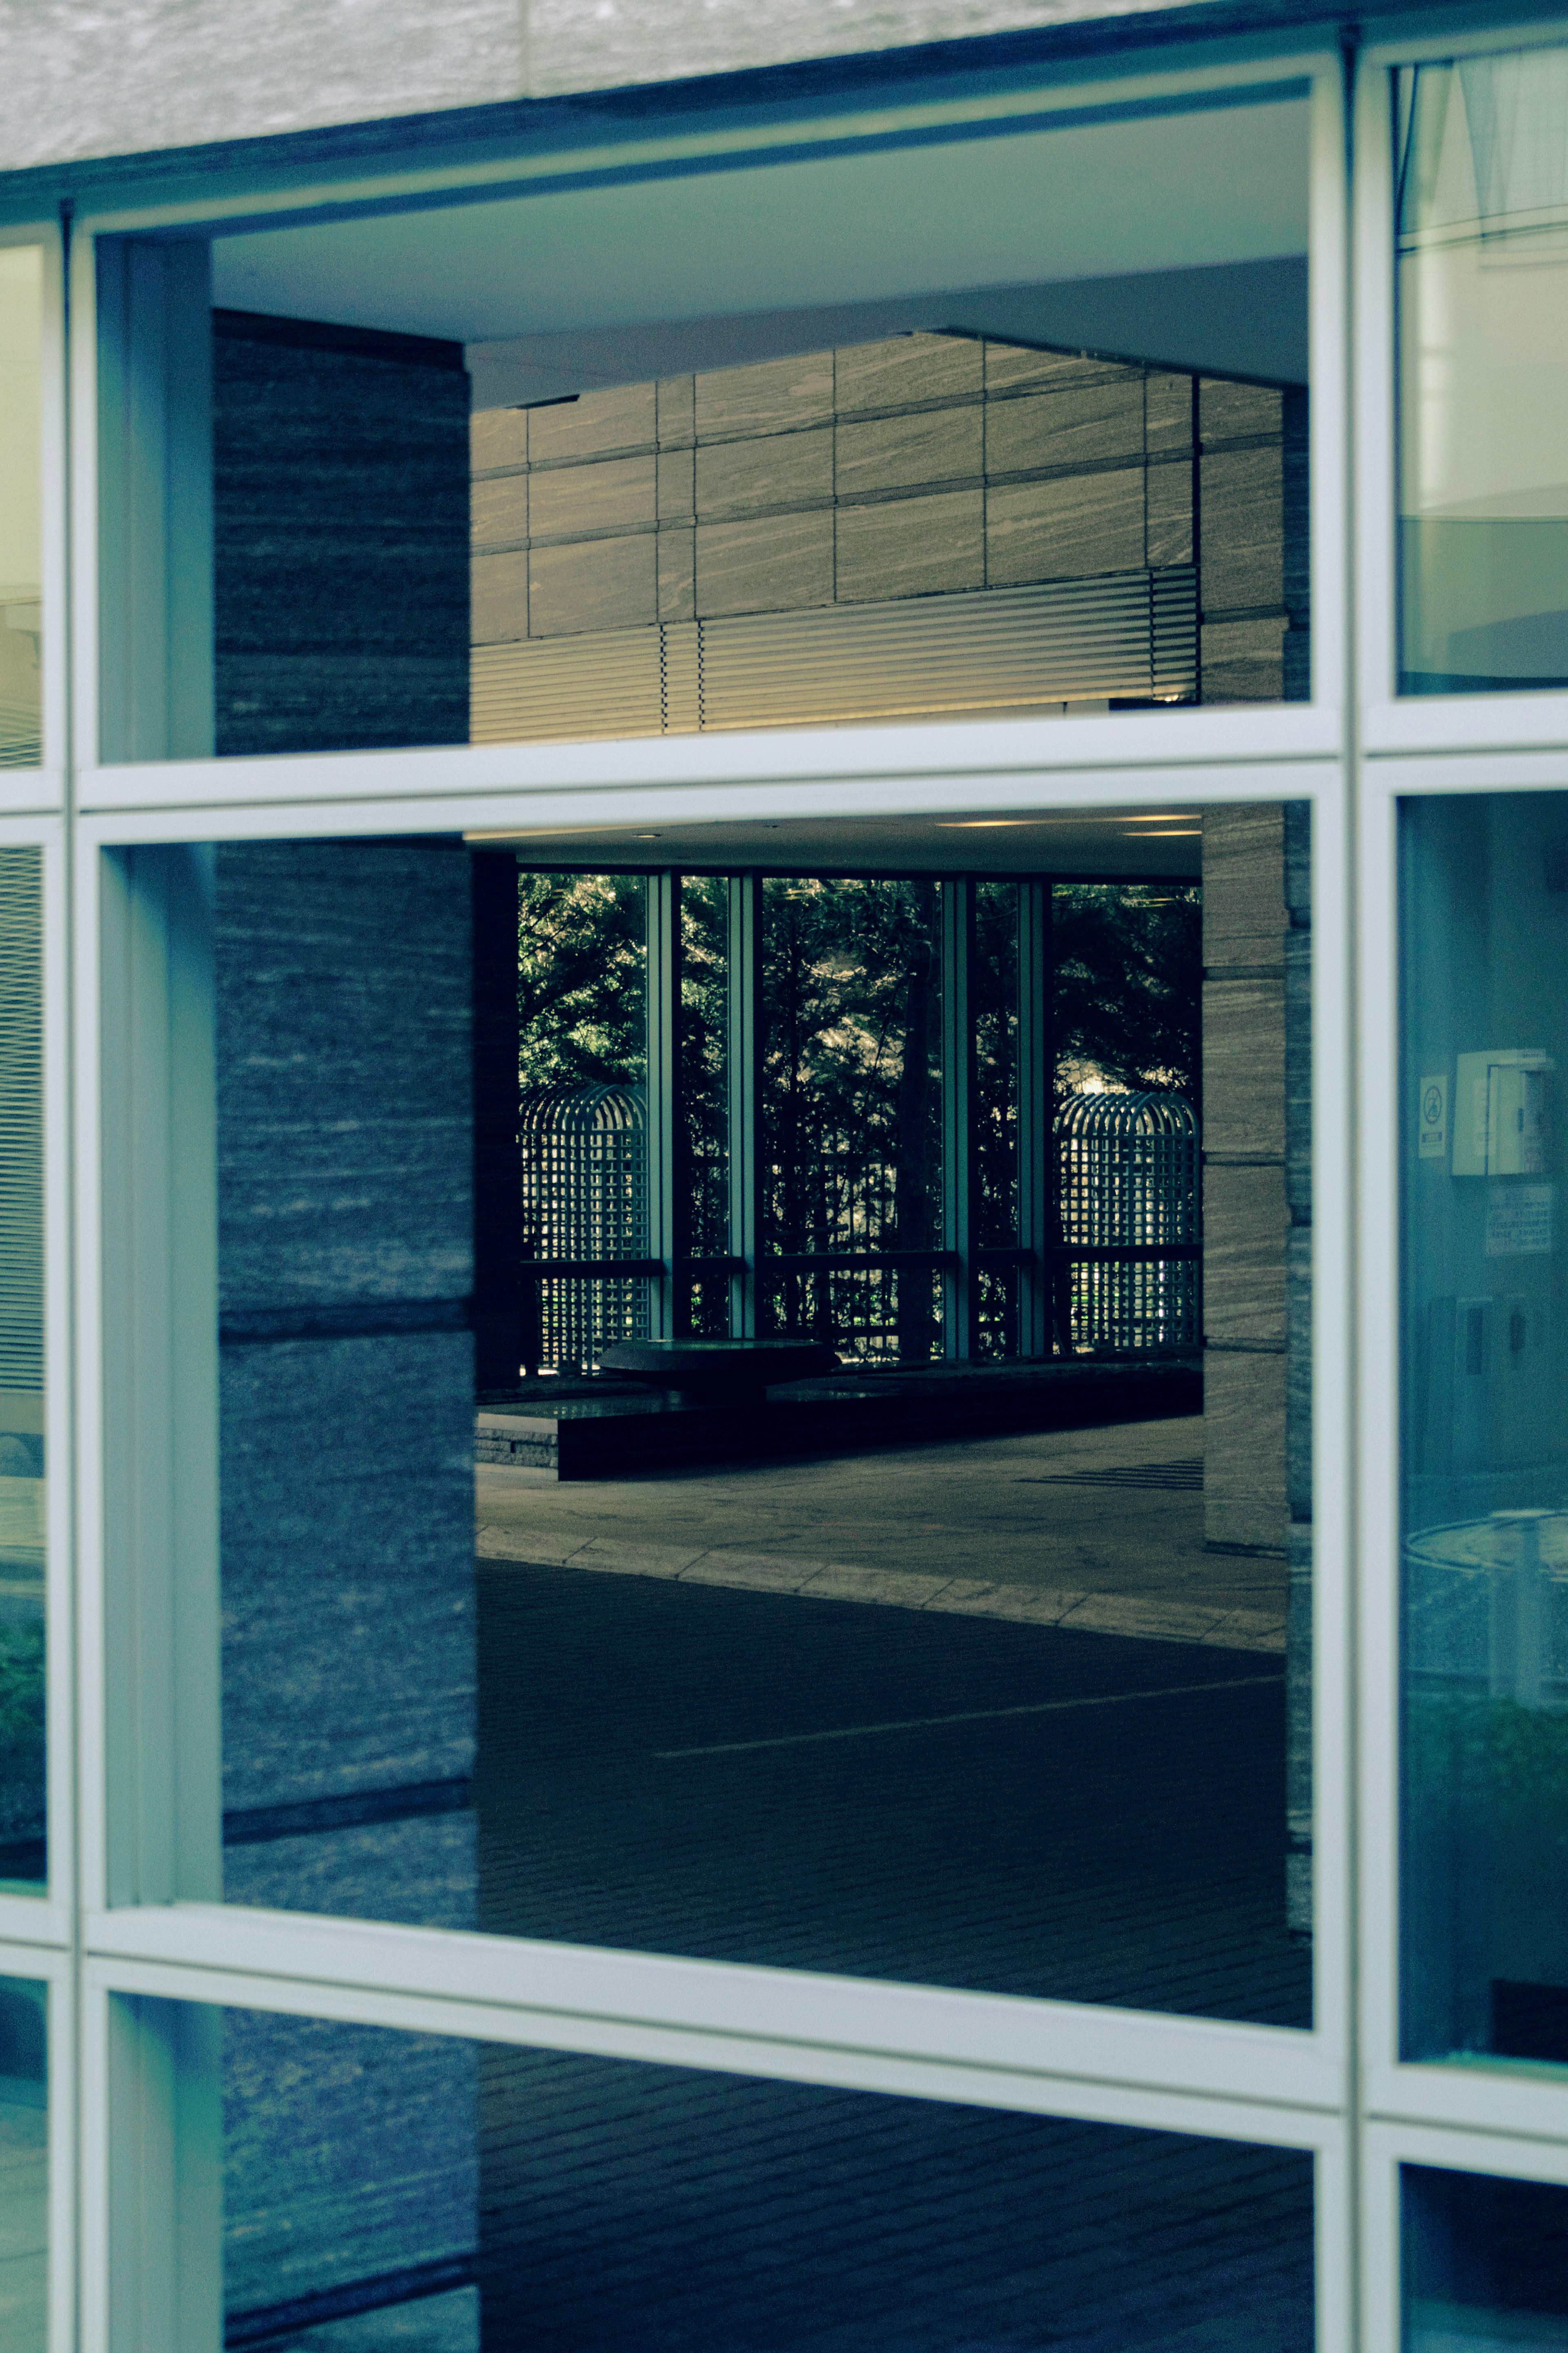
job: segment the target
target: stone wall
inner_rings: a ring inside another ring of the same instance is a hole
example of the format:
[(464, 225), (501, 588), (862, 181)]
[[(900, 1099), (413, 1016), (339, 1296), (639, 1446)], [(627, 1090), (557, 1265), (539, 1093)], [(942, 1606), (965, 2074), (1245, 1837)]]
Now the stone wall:
[[(471, 1779), (476, 1736), (472, 1526), (472, 872), (459, 839), (226, 843), (216, 857), (225, 1893), (229, 1902), (464, 1928), (477, 1917)], [(430, 742), (467, 731), (466, 377), (440, 354), (328, 340), (226, 332), (217, 341), (219, 748), (242, 754), (332, 743)], [(226, 2019), (226, 2283), (229, 2313), (270, 2314), (281, 2347), (376, 2274), (381, 2305), (411, 2295), (444, 2353), (475, 2343), (474, 2291), (456, 2284), (478, 2235), (473, 2050), (438, 2038), (394, 2068), (374, 2030), (235, 2011)]]
[(479, 411), (472, 421), (475, 645), (1077, 578), (1197, 563), (1204, 701), (1270, 701), (1306, 691), (1305, 396), (956, 335), (919, 334), (596, 392), (537, 406)]
[(469, 389), (460, 345), (218, 310), (214, 315), (215, 744), (219, 754), (412, 746), (468, 739), (467, 438)]
[(1284, 1554), (1289, 1516), (1285, 1451), (1287, 1337), (1286, 1246), (1289, 1220), (1286, 1187), (1284, 811), (1277, 805), (1211, 807), (1205, 813), (1203, 852), (1204, 983), (1203, 987), (1205, 1541), (1229, 1548)]

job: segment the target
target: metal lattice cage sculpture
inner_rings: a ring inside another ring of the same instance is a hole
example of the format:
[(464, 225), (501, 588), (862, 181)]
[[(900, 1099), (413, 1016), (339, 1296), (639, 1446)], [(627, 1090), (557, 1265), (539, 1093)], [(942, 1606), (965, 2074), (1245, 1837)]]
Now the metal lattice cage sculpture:
[[(523, 1257), (527, 1261), (640, 1260), (647, 1251), (647, 1165), (646, 1094), (642, 1088), (605, 1085), (583, 1088), (543, 1086), (524, 1089), (520, 1099)], [(573, 1373), (595, 1368), (606, 1344), (647, 1335), (647, 1279), (574, 1274), (538, 1282), (537, 1360), (542, 1368)]]
[[(1200, 1138), (1196, 1114), (1182, 1096), (1163, 1092), (1101, 1092), (1068, 1094), (1055, 1120), (1062, 1239), (1069, 1251), (1079, 1247), (1195, 1247), (1201, 1233)], [(1073, 1350), (1114, 1350), (1198, 1345), (1200, 1337), (1200, 1266), (1196, 1258), (1070, 1262), (1070, 1327)]]

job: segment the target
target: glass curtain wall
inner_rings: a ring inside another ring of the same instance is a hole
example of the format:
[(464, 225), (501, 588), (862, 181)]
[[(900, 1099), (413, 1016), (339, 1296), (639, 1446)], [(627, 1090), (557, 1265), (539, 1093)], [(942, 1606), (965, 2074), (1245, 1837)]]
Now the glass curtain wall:
[(1568, 48), (1538, 48), (1407, 67), (1396, 79), (1400, 406), (1401, 691), (1410, 693), (1520, 690), (1568, 684), (1568, 445), (1563, 427), (1568, 361)]
[(44, 260), (37, 246), (0, 247), (0, 770), (37, 765), (42, 756), (42, 550), (41, 350)]
[(44, 1166), (43, 1156), (42, 853), (34, 848), (0, 848), (0, 1887), (38, 1889), (46, 1878), (45, 1672)]
[(1568, 1368), (1568, 1296), (1562, 1230), (1564, 1134), (1560, 1094), (1568, 1057), (1568, 795), (1414, 798), (1403, 806), (1405, 1309), (1404, 1800), (1405, 2049), (1410, 2058), (1500, 2056), (1568, 2063), (1568, 1456), (1560, 1402)]
[(0, 2337), (9, 2353), (45, 2353), (47, 2341), (47, 1989), (39, 1982), (0, 1977)]
[(221, 2022), (231, 2089), (224, 2149), (226, 2342), (331, 2353), (497, 2353), (523, 2345), (551, 2353), (753, 2347), (786, 2353), (971, 2353), (979, 2346), (1092, 2353), (1203, 2353), (1242, 2343), (1305, 2353), (1313, 2346), (1312, 2158), (1289, 2150), (795, 2084), (230, 2009)]

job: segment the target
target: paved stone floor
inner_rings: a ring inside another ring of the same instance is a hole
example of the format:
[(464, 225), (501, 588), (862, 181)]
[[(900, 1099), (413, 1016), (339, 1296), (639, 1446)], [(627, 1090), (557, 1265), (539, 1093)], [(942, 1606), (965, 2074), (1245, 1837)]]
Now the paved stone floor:
[(486, 2353), (526, 2348), (540, 2353), (1310, 2353), (1312, 2338), (1310, 2159), (1291, 2152), (794, 2084), (518, 2050), (481, 2054), (481, 2275)]
[(481, 1467), (477, 1481), (479, 1555), (639, 1576), (1007, 1619), (1269, 1651), (1284, 1648), (1284, 1562), (1203, 1549), (1201, 1416), (1083, 1430), (1031, 1433), (811, 1461), (677, 1471), (616, 1481), (560, 1483), (545, 1473)]

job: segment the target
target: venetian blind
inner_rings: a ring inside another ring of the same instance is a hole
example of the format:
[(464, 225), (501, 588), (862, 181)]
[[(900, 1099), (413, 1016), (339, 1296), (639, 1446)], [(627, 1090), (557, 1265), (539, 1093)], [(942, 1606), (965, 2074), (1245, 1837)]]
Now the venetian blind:
[(475, 648), (471, 673), (471, 737), (479, 743), (639, 735), (1048, 709), (1082, 702), (1191, 699), (1197, 684), (1196, 574), (1190, 565), (1026, 586), (734, 617)]
[(41, 851), (34, 847), (0, 848), (0, 1391), (41, 1391), (43, 1385), (43, 1115)]

